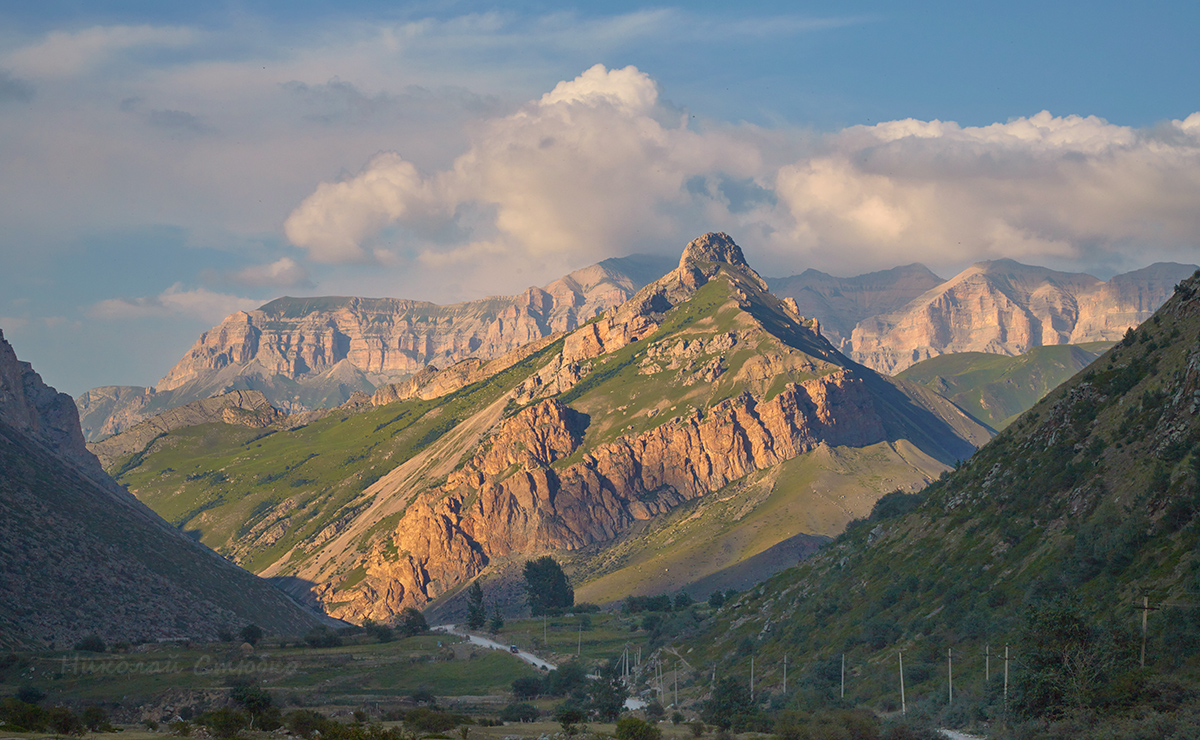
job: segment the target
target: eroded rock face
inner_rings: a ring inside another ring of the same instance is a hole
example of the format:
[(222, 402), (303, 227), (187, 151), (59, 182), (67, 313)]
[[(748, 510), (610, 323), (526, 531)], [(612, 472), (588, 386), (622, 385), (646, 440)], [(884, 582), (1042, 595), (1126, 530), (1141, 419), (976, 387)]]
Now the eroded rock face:
[(976, 351), (1016, 356), (1038, 346), (1119, 340), (1127, 329), (1145, 321), (1171, 294), (1174, 284), (1190, 275), (1196, 267), (1164, 263), (1116, 277), (1106, 283), (1086, 274), (1064, 273), (1004, 260), (980, 263), (916, 299), (898, 311), (865, 319), (854, 328), (850, 343), (853, 359), (888, 374), (896, 373), (920, 361), (943, 354)]
[(177, 389), (228, 367), (254, 364), (260, 372), (295, 379), (321, 373), (344, 359), (372, 380), (410, 376), (433, 364), (443, 368), (467, 358), (490, 359), (558, 331), (571, 330), (597, 314), (626, 300), (639, 286), (630, 279), (598, 265), (579, 271), (544, 288), (530, 288), (518, 296), (488, 299), (447, 306), (409, 300), (353, 298), (278, 299), (252, 312), (236, 312), (205, 334), (182, 360), (155, 386), (158, 391)]
[(555, 399), (538, 402), (505, 421), (488, 444), (442, 486), (420, 495), (407, 511), (388, 548), (378, 549), (366, 562), (371, 587), (357, 593), (353, 603), (333, 607), (331, 614), (348, 619), (388, 619), (405, 606), (418, 606), (474, 576), (496, 557), (556, 549), (575, 549), (611, 539), (638, 520), (649, 519), (744, 476), (800, 455), (821, 444), (863, 446), (885, 439), (884, 426), (863, 383), (847, 370), (788, 387), (767, 402), (748, 393), (715, 406), (707, 413), (694, 412), (638, 435), (622, 437), (585, 454), (581, 460), (560, 470), (553, 464), (577, 451), (588, 420)]
[[(261, 390), (273, 406), (292, 414), (340, 405), (354, 392), (372, 393), (386, 385), (397, 384), (380, 398), (432, 394), (455, 383), (454, 366), (467, 359), (487, 361), (557, 332), (572, 330), (598, 314), (627, 300), (638, 289), (670, 270), (670, 261), (643, 255), (609, 260), (574, 272), (542, 288), (533, 287), (516, 296), (498, 297), (445, 306), (412, 300), (340, 297), (280, 298), (254, 311), (233, 313), (204, 335), (153, 388), (100, 388), (84, 393), (79, 402), (87, 439), (94, 441), (119, 433), (153, 415), (188, 402), (237, 390)], [(429, 365), (446, 369), (439, 378), (419, 377)], [(416, 388), (406, 382), (416, 376)]]
[(92, 477), (107, 478), (101, 470), (95, 456), (87, 450), (80, 426), (78, 412), (72, 398), (45, 384), (29, 363), (20, 361), (0, 330), (0, 421), (46, 445), (52, 452), (75, 465)]

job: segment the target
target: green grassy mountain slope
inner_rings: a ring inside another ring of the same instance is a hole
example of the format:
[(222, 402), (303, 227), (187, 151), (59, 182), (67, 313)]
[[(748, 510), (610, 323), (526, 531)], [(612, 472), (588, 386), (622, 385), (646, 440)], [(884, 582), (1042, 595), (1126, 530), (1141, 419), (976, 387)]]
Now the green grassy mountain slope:
[[(721, 674), (748, 675), (750, 657), (756, 654), (759, 685), (779, 687), (784, 654), (790, 657), (795, 684), (810, 697), (837, 688), (841, 656), (845, 654), (848, 698), (885, 710), (898, 706), (897, 652), (904, 651), (909, 705), (942, 712), (948, 699), (947, 650), (953, 650), (956, 698), (981, 720), (1032, 716), (1034, 723), (1075, 711), (1094, 718), (1056, 737), (1096, 737), (1095, 715), (1136, 716), (1171, 711), (1195, 697), (1185, 677), (1200, 678), (1200, 598), (1200, 274), (1183, 282), (1154, 317), (1026, 413), (964, 463), (913, 498), (894, 494), (881, 501), (870, 518), (855, 524), (816, 556), (745, 593), (689, 644), (698, 648), (693, 663), (711, 662)], [(1012, 649), (1010, 705), (1005, 710), (999, 690), (1000, 653), (1007, 643)], [(1147, 620), (1146, 670), (1137, 669), (1143, 598), (1153, 610)]]
[(1017, 357), (979, 352), (971, 352), (943, 355), (925, 360), (897, 374), (899, 378), (927, 387), (948, 398), (979, 421), (997, 430), (1003, 429), (1053, 389), (1086, 367), (1111, 346), (1112, 342), (1096, 342), (1082, 345), (1054, 345), (1034, 348)]
[[(113, 467), (122, 482), (174, 524), (198, 531), (202, 540), (263, 575), (285, 578), (344, 619), (388, 619), (403, 608), (445, 598), (496, 563), (538, 552), (579, 553), (573, 561), (581, 579), (620, 581), (630, 565), (668, 568), (684, 559), (691, 564), (665, 581), (646, 581), (637, 588), (747, 582), (779, 569), (807, 551), (796, 535), (831, 536), (891, 487), (918, 489), (988, 438), (987, 431), (936, 393), (862, 368), (841, 355), (789, 304), (771, 295), (728, 236), (708, 235), (689, 244), (678, 269), (640, 291), (630, 301), (568, 334), (554, 336), (459, 376), (476, 381), (440, 397), (406, 399), (366, 411), (337, 413), (298, 429), (252, 430), (212, 424), (171, 431)], [(660, 547), (647, 548), (624, 533), (648, 524), (663, 532)], [(776, 467), (778, 471), (738, 491), (728, 486)], [(720, 554), (690, 557), (715, 537)]]

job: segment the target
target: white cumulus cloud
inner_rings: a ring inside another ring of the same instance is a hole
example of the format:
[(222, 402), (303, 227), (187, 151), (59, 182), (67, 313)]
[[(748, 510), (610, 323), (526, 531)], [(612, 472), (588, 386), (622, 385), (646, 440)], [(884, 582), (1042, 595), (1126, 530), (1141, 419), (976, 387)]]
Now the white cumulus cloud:
[(767, 272), (784, 273), (814, 266), (847, 274), (920, 260), (937, 269), (1002, 257), (1087, 269), (1105, 265), (1128, 268), (1156, 259), (1196, 260), (1200, 236), (1200, 114), (1147, 129), (1119, 126), (1093, 116), (1039, 114), (979, 127), (965, 127), (951, 121), (902, 120), (849, 128), (821, 136), (795, 129), (766, 130), (748, 125), (691, 125), (686, 115), (662, 102), (654, 79), (635, 68), (611, 69), (596, 65), (508, 115), (484, 121), (449, 168), (426, 173), (398, 152), (376, 155), (357, 175), (320, 185), (288, 218), (284, 230), (291, 241), (322, 262), (388, 262), (398, 251), (417, 256), (426, 267), (493, 264), (505, 255), (526, 260), (568, 256), (576, 263), (666, 245), (673, 249), (705, 230), (725, 229), (746, 243)]
[[(723, 132), (701, 133), (688, 128), (680, 113), (667, 108), (659, 99), (656, 82), (634, 67), (609, 70), (598, 64), (571, 81), (561, 82), (550, 92), (511, 115), (487, 121), (450, 168), (426, 175), (398, 153), (378, 154), (359, 174), (342, 182), (321, 184), (289, 217), (284, 228), (289, 239), (322, 262), (369, 260), (375, 250), (388, 247), (374, 238), (388, 226), (399, 225), (417, 232), (427, 261), (438, 259), (435, 253), (460, 254), (508, 252), (532, 255), (569, 254), (599, 256), (642, 242), (673, 241), (686, 227), (687, 213), (695, 207), (684, 186), (690, 178), (718, 172), (745, 179), (761, 173), (762, 153), (747, 141)], [(444, 245), (437, 235), (448, 231), (459, 237)]]
[(1147, 131), (1118, 126), (1095, 117), (1056, 116), (1046, 113), (982, 127), (961, 127), (952, 122), (903, 120), (850, 128), (829, 137), (825, 152), (779, 168), (775, 191), (793, 223), (779, 238), (804, 251), (851, 250), (875, 265), (900, 258), (935, 263), (1009, 257), (1037, 262), (1052, 258), (1109, 261), (1123, 251), (1138, 247), (1195, 260), (1200, 233), (1200, 113)]

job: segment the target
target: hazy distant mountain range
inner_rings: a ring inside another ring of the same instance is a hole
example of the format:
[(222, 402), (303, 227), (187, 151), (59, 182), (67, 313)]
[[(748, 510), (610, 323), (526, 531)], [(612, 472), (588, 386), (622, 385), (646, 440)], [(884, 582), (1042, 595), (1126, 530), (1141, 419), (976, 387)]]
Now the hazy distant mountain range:
[[(431, 365), (442, 370), (466, 358), (489, 360), (556, 332), (569, 331), (622, 302), (672, 269), (672, 260), (641, 255), (604, 261), (517, 296), (499, 297), (445, 306), (408, 300), (337, 297), (277, 299), (252, 312), (237, 312), (200, 337), (195, 346), (152, 388), (112, 386), (90, 390), (77, 399), (83, 430), (89, 441), (109, 436), (169, 408), (235, 390), (259, 390), (276, 409), (291, 412), (338, 406), (357, 392), (373, 393), (377, 388), (409, 378)], [(972, 352), (1018, 355), (1039, 346), (1118, 340), (1126, 330), (1145, 320), (1196, 267), (1164, 262), (1102, 281), (1088, 275), (1060, 272), (1003, 260), (980, 263), (945, 281), (918, 264), (843, 279), (812, 270), (791, 277), (766, 279), (773, 294), (795, 300), (801, 315), (817, 319), (822, 334), (852, 359), (886, 373), (896, 373), (921, 360), (949, 353)]]

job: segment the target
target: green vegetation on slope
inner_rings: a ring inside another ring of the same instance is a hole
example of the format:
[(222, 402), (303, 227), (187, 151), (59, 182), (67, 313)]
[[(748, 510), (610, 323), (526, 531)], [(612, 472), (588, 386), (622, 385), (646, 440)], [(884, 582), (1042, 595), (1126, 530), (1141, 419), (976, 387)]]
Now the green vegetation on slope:
[(674, 583), (688, 583), (691, 595), (705, 599), (713, 590), (744, 589), (768, 574), (797, 563), (842, 530), (848, 521), (867, 514), (878, 497), (895, 488), (918, 490), (947, 468), (902, 440), (894, 446), (883, 442), (866, 448), (822, 447), (767, 470), (760, 471), (622, 534), (615, 542), (567, 556), (579, 583), (578, 599), (600, 603), (620, 601), (627, 596), (668, 592)]
[(943, 355), (923, 361), (899, 373), (896, 377), (923, 385), (948, 398), (979, 421), (996, 430), (1002, 430), (1056, 387), (1076, 374), (1112, 346), (1112, 342), (1097, 342), (1079, 345), (1060, 345), (1037, 347), (1018, 357), (976, 352)]
[[(881, 501), (871, 519), (854, 525), (818, 556), (743, 595), (696, 643), (707, 645), (706, 656), (723, 673), (747, 674), (750, 655), (771, 656), (757, 665), (763, 685), (779, 685), (782, 655), (790, 655), (801, 692), (783, 701), (806, 701), (834, 690), (840, 672), (827, 670), (846, 656), (848, 698), (886, 710), (898, 705), (897, 652), (904, 651), (908, 705), (949, 718), (1016, 722), (1024, 717), (1036, 733), (1045, 721), (1074, 715), (1081, 724), (1073, 736), (1092, 736), (1098, 718), (1193, 707), (1200, 692), (1200, 611), (1193, 608), (1200, 590), (1200, 366), (1200, 277), (1185, 282), (1157, 315), (1070, 382), (1049, 395), (966, 462), (913, 499), (897, 494)], [(1010, 705), (1005, 709), (996, 684), (1004, 645), (1012, 649)], [(1142, 599), (1150, 601), (1145, 670), (1137, 668)], [(953, 651), (956, 701), (974, 717), (948, 709), (947, 650)]]
[[(734, 297), (733, 276), (723, 274), (700, 287), (693, 295), (669, 311), (658, 329), (649, 336), (616, 351), (596, 358), (590, 373), (575, 386), (559, 396), (559, 400), (592, 417), (582, 446), (575, 454), (554, 464), (560, 469), (578, 461), (588, 451), (624, 435), (638, 435), (697, 409), (706, 410), (747, 390), (763, 396), (777, 395), (786, 383), (806, 380), (832, 373), (838, 366), (807, 355), (765, 380), (742, 372), (748, 362), (765, 354), (800, 354), (781, 340), (762, 331)], [(737, 334), (731, 345), (720, 339), (731, 332)]]
[(208, 424), (176, 430), (155, 440), (146, 450), (113, 464), (121, 482), (170, 523), (199, 533), (201, 541), (257, 573), (300, 544), (338, 522), (346, 521), (371, 502), (361, 494), (381, 477), (437, 440), (461, 421), (488, 406), (541, 365), (562, 346), (557, 341), (493, 377), (434, 400), (410, 399), (364, 412), (334, 414), (296, 429), (264, 431), (222, 424)]

